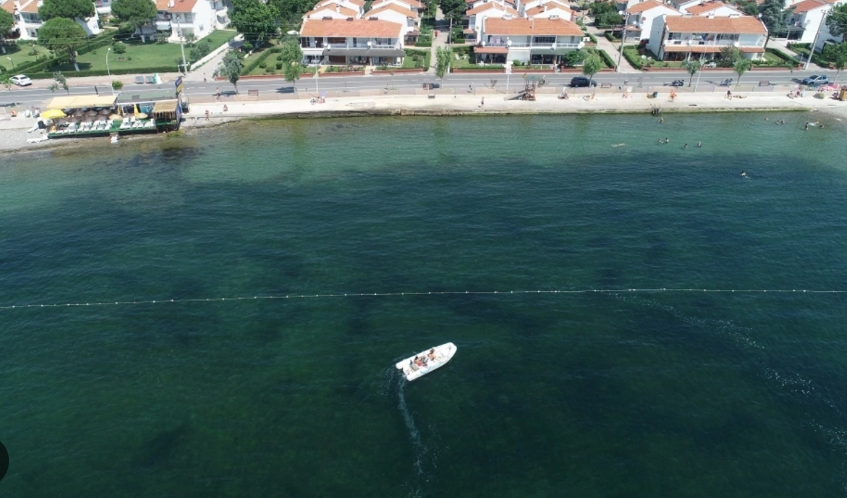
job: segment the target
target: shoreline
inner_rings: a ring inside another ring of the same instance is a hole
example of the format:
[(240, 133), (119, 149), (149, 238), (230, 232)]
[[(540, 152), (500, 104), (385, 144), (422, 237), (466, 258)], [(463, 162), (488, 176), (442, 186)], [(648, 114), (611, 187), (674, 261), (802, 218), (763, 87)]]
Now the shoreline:
[[(847, 119), (847, 103), (829, 99), (817, 99), (812, 96), (790, 99), (781, 93), (742, 93), (730, 100), (721, 93), (683, 93), (671, 102), (666, 92), (653, 99), (640, 92), (623, 99), (621, 94), (598, 92), (594, 99), (587, 100), (587, 94), (574, 94), (569, 100), (558, 99), (556, 95), (540, 94), (535, 101), (506, 100), (502, 94), (470, 95), (440, 94), (433, 98), (425, 96), (371, 96), (328, 98), (324, 104), (313, 104), (307, 99), (294, 99), (259, 101), (222, 101), (192, 104), (190, 112), (185, 114), (180, 133), (191, 134), (196, 130), (246, 120), (287, 119), (321, 119), (390, 116), (449, 117), (531, 115), (577, 115), (650, 114), (655, 106), (660, 114), (756, 112), (795, 112), (822, 111), (839, 118)], [(38, 132), (26, 133), (37, 122), (36, 118), (17, 117), (0, 121), (0, 130), (5, 138), (0, 144), (0, 152), (48, 152), (106, 141), (89, 138), (68, 138), (54, 139), (31, 145), (25, 139), (39, 136)], [(160, 135), (134, 135), (131, 140), (141, 139), (148, 140)]]

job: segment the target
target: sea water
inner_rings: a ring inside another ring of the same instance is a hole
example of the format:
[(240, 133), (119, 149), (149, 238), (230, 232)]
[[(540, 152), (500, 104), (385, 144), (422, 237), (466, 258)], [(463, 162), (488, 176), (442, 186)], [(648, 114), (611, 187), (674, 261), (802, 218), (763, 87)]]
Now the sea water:
[[(843, 123), (820, 114), (739, 114), (644, 116), (549, 116), (261, 121), (199, 131), (191, 135), (0, 158), (0, 435), (12, 464), (0, 487), (0, 497), (327, 496), (824, 497), (847, 496), (847, 310), (845, 294), (807, 291), (847, 291), (847, 148)], [(454, 360), (438, 371), (409, 384), (394, 369), (395, 361), (448, 340), (459, 346)], [(806, 120), (827, 125), (802, 131)]]

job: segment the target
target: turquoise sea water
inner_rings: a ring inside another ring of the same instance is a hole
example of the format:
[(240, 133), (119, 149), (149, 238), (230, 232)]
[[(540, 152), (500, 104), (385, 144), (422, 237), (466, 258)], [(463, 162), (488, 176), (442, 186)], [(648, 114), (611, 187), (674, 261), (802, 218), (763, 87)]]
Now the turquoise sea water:
[[(611, 293), (381, 296), (172, 303), (0, 310), (0, 438), (11, 454), (11, 467), (0, 488), (3, 497), (513, 496), (518, 497), (827, 497), (847, 495), (847, 308), (844, 294), (776, 293), (622, 292)], [(847, 146), (842, 122), (814, 114), (669, 116), (661, 126), (650, 116), (597, 116), (267, 121), (205, 131), (195, 136), (0, 158), (0, 305), (339, 293), (667, 288), (847, 290)], [(453, 362), (412, 384), (401, 380), (393, 364), (404, 357), (449, 340), (460, 348)], [(807, 120), (821, 120), (825, 129), (800, 130)]]

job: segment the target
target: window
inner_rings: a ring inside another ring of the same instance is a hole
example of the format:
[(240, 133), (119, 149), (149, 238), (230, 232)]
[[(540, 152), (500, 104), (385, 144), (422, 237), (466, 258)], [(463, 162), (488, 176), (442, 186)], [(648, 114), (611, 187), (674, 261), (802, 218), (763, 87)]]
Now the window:
[(555, 42), (556, 41), (556, 37), (552, 36), (536, 36), (538, 37), (533, 37), (533, 43), (546, 44), (551, 44)]

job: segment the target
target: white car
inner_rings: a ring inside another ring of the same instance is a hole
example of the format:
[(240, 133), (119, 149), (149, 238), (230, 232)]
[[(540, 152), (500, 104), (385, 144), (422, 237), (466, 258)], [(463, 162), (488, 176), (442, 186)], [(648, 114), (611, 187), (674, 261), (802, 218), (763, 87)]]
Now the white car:
[(17, 75), (10, 78), (10, 82), (15, 84), (19, 86), (27, 86), (33, 84), (30, 78), (24, 75)]

